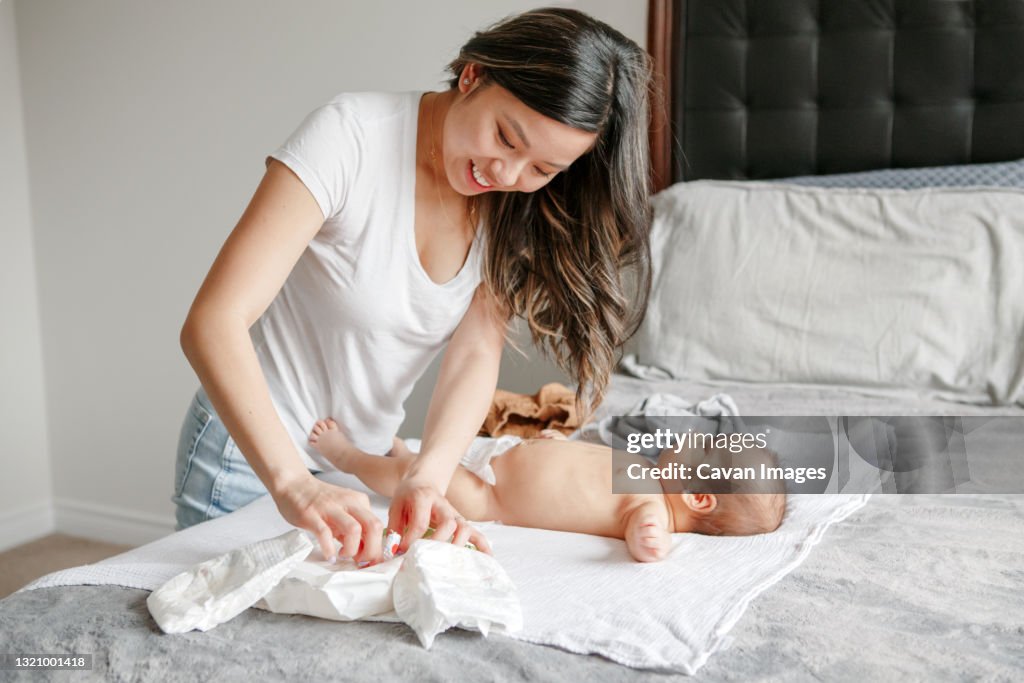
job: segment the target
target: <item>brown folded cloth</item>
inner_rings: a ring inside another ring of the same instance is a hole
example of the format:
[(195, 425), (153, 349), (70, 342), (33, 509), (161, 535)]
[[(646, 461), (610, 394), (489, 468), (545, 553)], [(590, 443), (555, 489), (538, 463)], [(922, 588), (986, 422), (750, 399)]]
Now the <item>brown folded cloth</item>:
[(567, 435), (580, 426), (575, 403), (575, 392), (560, 383), (550, 383), (545, 385), (533, 396), (515, 393), (499, 389), (495, 393), (493, 401), (479, 434), (494, 437), (505, 435), (513, 435), (525, 438), (537, 436), (543, 429), (555, 429)]

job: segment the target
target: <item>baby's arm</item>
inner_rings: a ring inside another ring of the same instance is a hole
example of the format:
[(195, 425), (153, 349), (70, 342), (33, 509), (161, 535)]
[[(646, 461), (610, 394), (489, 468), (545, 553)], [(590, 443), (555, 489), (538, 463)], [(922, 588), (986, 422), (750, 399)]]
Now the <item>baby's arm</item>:
[(649, 562), (663, 560), (671, 548), (671, 539), (668, 529), (667, 511), (664, 506), (652, 501), (648, 501), (639, 505), (629, 512), (626, 520), (625, 535), (628, 550), (634, 559), (641, 562)]

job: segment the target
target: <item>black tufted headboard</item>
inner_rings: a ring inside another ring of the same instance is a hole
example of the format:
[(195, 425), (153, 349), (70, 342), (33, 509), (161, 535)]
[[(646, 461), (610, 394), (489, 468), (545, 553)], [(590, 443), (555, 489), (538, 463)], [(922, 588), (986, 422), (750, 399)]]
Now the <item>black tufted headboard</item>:
[(665, 108), (656, 107), (651, 139), (657, 190), (672, 182), (702, 178), (755, 179), (888, 168), (998, 161), (1024, 157), (1024, 0), (650, 0), (648, 44), (665, 91)]

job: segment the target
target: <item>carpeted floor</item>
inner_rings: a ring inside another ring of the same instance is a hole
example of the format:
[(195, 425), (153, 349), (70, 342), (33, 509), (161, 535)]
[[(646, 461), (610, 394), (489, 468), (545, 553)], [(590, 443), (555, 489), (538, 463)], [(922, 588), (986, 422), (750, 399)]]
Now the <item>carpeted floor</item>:
[(133, 547), (90, 540), (60, 533), (56, 533), (10, 549), (0, 553), (0, 598), (5, 597), (37, 578), (57, 570), (93, 563), (128, 550)]

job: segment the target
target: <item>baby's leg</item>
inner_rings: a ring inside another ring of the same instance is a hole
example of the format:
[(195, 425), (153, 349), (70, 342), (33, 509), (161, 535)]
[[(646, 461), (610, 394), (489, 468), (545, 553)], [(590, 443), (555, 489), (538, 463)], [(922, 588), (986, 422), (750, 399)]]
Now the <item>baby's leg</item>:
[(496, 521), (502, 518), (500, 507), (492, 486), (460, 465), (455, 471), (445, 495), (460, 514), (470, 520), (479, 521)]
[[(417, 454), (409, 450), (400, 439), (396, 438), (388, 457), (368, 454), (354, 447), (341, 431), (334, 419), (318, 420), (310, 436), (310, 443), (339, 469), (355, 475), (375, 492), (388, 497), (392, 497), (407, 468)], [(500, 511), (491, 486), (461, 466), (456, 468), (445, 495), (459, 513), (470, 520), (500, 520)]]
[(354, 447), (333, 419), (317, 421), (308, 439), (315, 448), (340, 470), (355, 475), (373, 491), (384, 496), (391, 497), (415, 454), (410, 451), (400, 439), (395, 438), (392, 450), (387, 457), (369, 454)]

